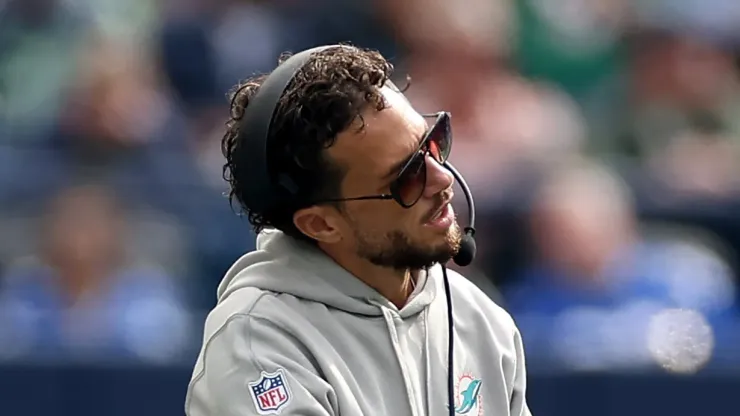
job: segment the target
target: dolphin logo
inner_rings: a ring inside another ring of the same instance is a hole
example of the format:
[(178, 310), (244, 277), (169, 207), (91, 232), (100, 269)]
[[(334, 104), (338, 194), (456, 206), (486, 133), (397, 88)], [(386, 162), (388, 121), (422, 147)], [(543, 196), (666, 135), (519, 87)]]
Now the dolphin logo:
[(461, 393), (462, 399), (460, 406), (455, 410), (456, 413), (461, 414), (466, 414), (472, 410), (477, 403), (478, 397), (482, 382), (476, 379), (472, 380), (465, 390)]

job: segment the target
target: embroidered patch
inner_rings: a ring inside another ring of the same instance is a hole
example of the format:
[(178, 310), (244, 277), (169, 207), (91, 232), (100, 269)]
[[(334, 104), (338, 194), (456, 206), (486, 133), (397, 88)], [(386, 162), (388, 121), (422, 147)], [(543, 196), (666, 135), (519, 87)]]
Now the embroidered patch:
[(250, 393), (256, 409), (260, 415), (270, 415), (279, 414), (282, 410), (291, 400), (291, 393), (287, 383), (287, 379), (283, 369), (279, 369), (273, 373), (262, 372), (259, 380), (249, 383)]
[(482, 416), (483, 412), (481, 393), (480, 393), (482, 381), (469, 374), (465, 374), (459, 378), (456, 387), (456, 392), (455, 403), (456, 407), (455, 412), (456, 414), (476, 416)]

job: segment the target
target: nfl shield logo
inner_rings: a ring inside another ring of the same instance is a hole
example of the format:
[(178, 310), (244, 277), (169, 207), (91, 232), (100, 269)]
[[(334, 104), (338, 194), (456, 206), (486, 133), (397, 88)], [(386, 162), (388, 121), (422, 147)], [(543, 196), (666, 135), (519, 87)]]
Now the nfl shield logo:
[(264, 415), (279, 414), (283, 407), (289, 403), (291, 396), (283, 369), (279, 369), (274, 373), (270, 373), (262, 372), (260, 379), (249, 384), (251, 394), (256, 408), (259, 414)]

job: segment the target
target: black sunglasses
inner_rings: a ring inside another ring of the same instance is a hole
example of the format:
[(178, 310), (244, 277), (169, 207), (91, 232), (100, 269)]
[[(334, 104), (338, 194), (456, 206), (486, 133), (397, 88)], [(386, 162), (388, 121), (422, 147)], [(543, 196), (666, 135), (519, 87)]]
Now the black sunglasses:
[(435, 122), (426, 132), (417, 149), (403, 166), (390, 188), (390, 194), (384, 194), (322, 200), (314, 203), (338, 202), (366, 200), (394, 200), (404, 208), (410, 208), (420, 200), (426, 186), (427, 177), (426, 156), (430, 155), (440, 166), (446, 162), (451, 150), (452, 140), (449, 112), (440, 112), (435, 114), (423, 115), (423, 117), (436, 117)]

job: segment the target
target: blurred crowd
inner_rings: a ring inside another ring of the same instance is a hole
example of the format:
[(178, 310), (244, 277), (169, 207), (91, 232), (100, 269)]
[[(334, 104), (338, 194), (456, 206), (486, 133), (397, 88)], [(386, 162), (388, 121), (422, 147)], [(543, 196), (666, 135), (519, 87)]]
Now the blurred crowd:
[[(740, 2), (729, 0), (310, 0), (0, 0), (0, 361), (52, 362), (129, 360), (159, 364), (192, 362), (205, 312), (215, 301), (215, 286), (234, 259), (255, 246), (247, 219), (237, 216), (225, 197), (220, 140), (228, 113), (226, 93), (240, 79), (273, 68), (281, 52), (341, 41), (379, 50), (394, 63), (399, 86), (410, 76), (408, 96), (420, 112), (451, 111), (455, 144), (451, 156), (477, 197), (479, 254), (473, 268), (463, 272), (512, 314), (520, 326), (533, 370), (649, 370), (657, 367), (691, 372), (700, 367), (740, 370), (740, 306), (735, 293), (740, 274), (740, 131)], [(464, 201), (459, 201), (460, 220), (466, 221)]]

